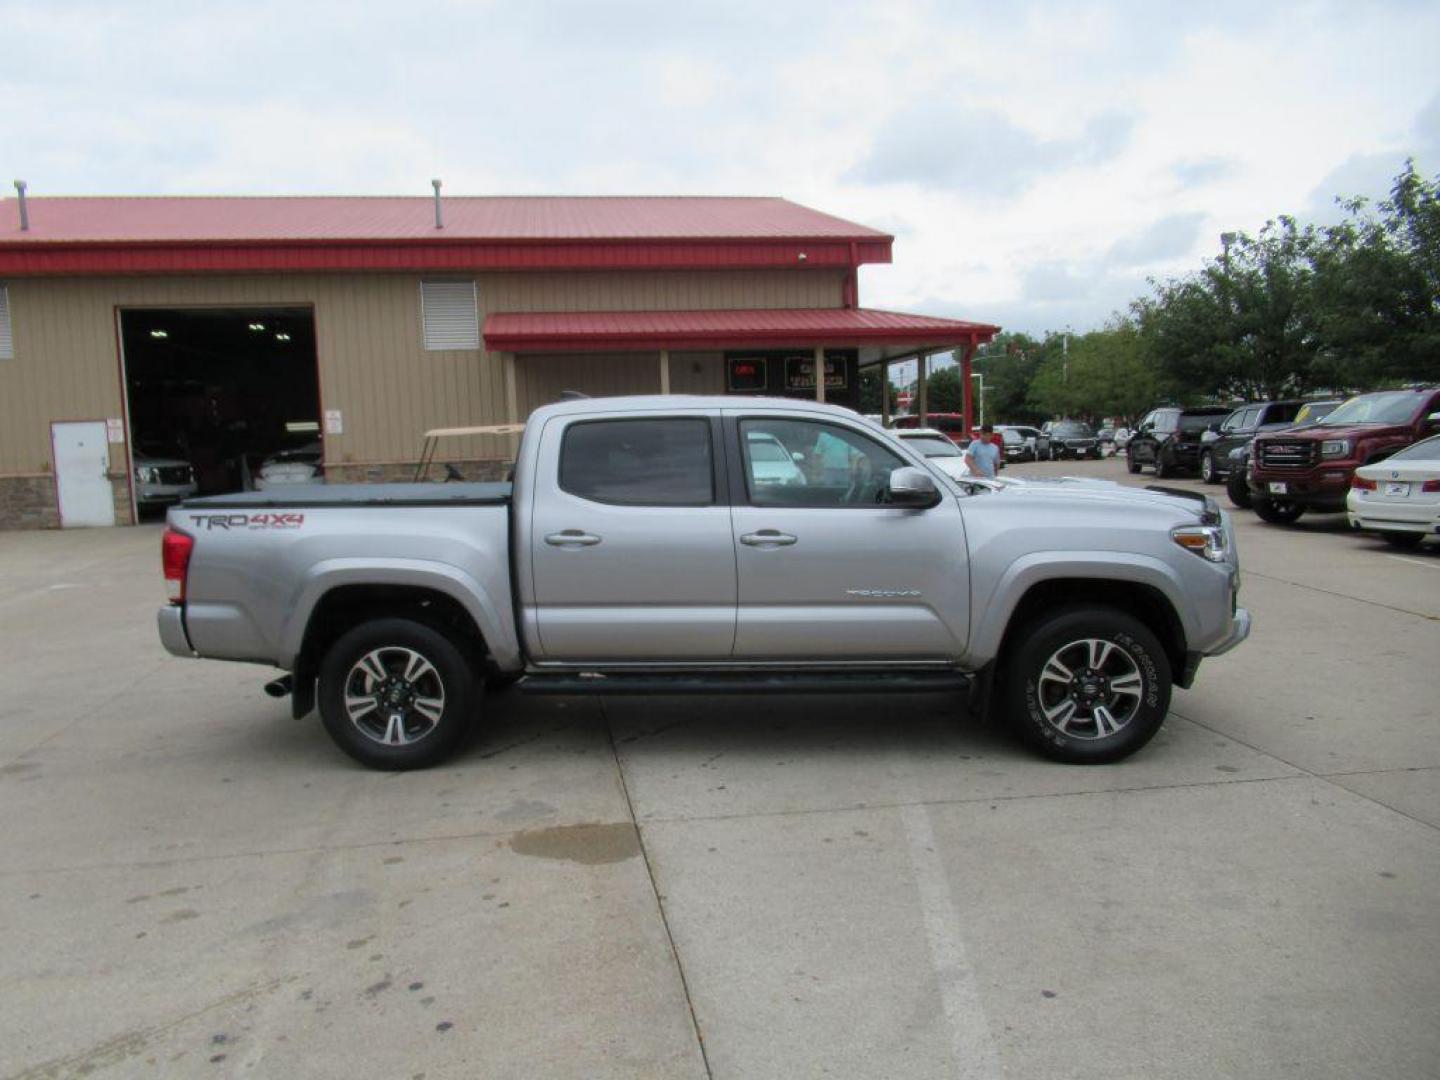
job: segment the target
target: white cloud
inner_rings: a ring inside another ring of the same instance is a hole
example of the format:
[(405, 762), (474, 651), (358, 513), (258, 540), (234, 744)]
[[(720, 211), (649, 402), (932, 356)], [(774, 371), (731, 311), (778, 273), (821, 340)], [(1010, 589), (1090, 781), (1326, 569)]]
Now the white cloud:
[(333, 0), (252, 0), (244, 6), (110, 0), (0, 0), (0, 147), (34, 193), (428, 192), (429, 177), (443, 176), (448, 193), (775, 193), (897, 233), (896, 264), (862, 271), (865, 303), (996, 321), (1028, 330), (1096, 325), (1145, 288), (1144, 275), (1182, 272), (1216, 249), (1220, 230), (1256, 228), (1275, 213), (1314, 213), (1336, 193), (1380, 194), (1408, 153), (1430, 174), (1440, 170), (1440, 82), (1433, 61), (1440, 7), (1418, 3), (1269, 5), (1223, 0), (1200, 6), (1112, 0), (994, 5), (930, 0), (689, 1), (421, 0), (378, 8)]

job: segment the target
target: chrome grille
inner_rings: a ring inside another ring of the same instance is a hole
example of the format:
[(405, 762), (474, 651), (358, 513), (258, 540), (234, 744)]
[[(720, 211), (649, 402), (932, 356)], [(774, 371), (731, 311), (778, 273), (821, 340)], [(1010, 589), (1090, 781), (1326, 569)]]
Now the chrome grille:
[(1308, 468), (1318, 460), (1319, 443), (1312, 441), (1278, 441), (1258, 443), (1259, 462), (1262, 468), (1295, 469)]

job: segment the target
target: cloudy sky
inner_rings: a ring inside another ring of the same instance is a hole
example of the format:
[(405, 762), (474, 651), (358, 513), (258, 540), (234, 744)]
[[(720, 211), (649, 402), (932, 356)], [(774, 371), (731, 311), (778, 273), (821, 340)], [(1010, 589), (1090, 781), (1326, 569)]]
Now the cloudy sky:
[(1335, 193), (1381, 194), (1408, 154), (1430, 175), (1440, 171), (1440, 4), (1433, 2), (1271, 4), (1262, 2), (941, 3), (755, 0), (639, 2), (635, 0), (358, 3), (0, 0), (0, 168), (28, 180), (33, 194), (293, 193), (428, 194), (431, 176), (444, 177), (447, 194), (777, 194), (895, 233), (895, 265), (862, 271), (864, 304), (979, 319), (1033, 332), (1096, 327), (1154, 277), (1184, 272), (1217, 250), (1220, 231), (1255, 228), (1275, 213), (1327, 217)]

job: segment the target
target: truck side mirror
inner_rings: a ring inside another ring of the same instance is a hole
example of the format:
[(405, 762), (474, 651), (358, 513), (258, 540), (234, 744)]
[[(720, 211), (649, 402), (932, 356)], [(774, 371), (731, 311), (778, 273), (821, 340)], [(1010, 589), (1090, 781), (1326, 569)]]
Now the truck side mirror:
[(941, 495), (932, 477), (922, 470), (914, 467), (899, 467), (891, 472), (888, 485), (889, 500), (892, 505), (917, 509), (927, 509), (940, 503)]

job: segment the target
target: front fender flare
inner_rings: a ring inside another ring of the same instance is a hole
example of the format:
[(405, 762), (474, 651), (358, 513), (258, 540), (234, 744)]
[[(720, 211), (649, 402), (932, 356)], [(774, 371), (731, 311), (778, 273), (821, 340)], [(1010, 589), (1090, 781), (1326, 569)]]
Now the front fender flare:
[(996, 660), (1006, 630), (1021, 599), (1032, 587), (1052, 580), (1075, 579), (1095, 582), (1120, 581), (1153, 587), (1164, 597), (1176, 614), (1187, 640), (1193, 640), (1199, 630), (1198, 621), (1186, 598), (1184, 585), (1179, 575), (1162, 560), (1150, 556), (1107, 551), (1057, 553), (1037, 552), (1019, 556), (1008, 565), (988, 595), (973, 597), (975, 615), (966, 658), (967, 665), (977, 665)]

